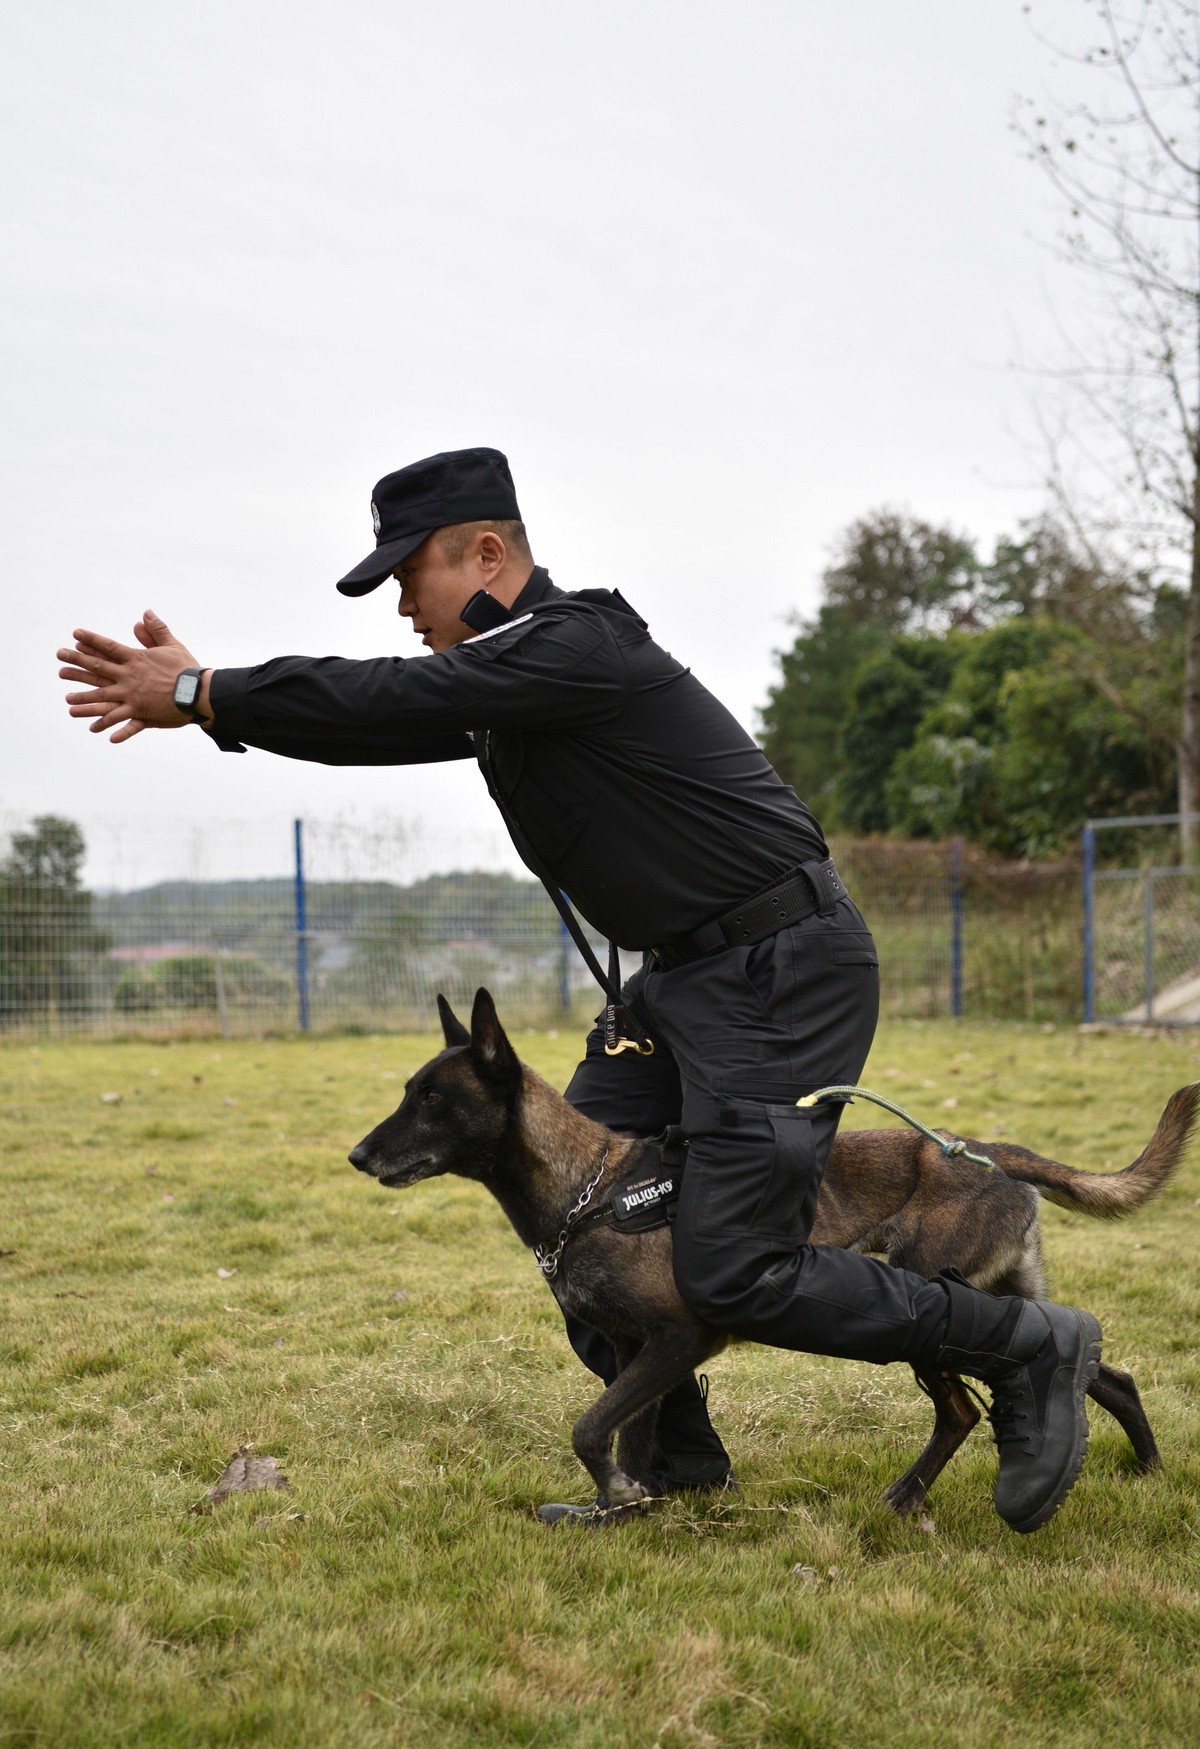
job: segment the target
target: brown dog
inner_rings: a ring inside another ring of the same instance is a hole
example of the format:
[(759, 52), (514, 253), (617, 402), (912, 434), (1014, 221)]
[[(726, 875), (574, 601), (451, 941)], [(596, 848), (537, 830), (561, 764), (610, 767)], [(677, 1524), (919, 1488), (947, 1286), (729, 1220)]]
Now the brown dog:
[[(630, 1180), (649, 1184), (658, 1157), (643, 1139), (619, 1135), (584, 1117), (516, 1057), (502, 1029), (489, 993), (477, 992), (469, 1033), (438, 996), (447, 1047), (412, 1077), (400, 1107), (352, 1150), (351, 1163), (392, 1189), (448, 1172), (477, 1179), (497, 1197), (522, 1241), (534, 1250), (561, 1307), (609, 1336), (622, 1371), (573, 1428), (573, 1447), (607, 1501), (618, 1507), (646, 1498), (654, 1420), (662, 1395), (725, 1345), (726, 1335), (694, 1317), (675, 1289), (669, 1224), (640, 1231), (619, 1230), (604, 1209), (615, 1187)], [(1095, 1176), (1006, 1143), (987, 1144), (998, 1171), (947, 1158), (935, 1143), (909, 1130), (845, 1132), (836, 1137), (822, 1187), (811, 1242), (883, 1254), (889, 1262), (931, 1277), (952, 1267), (979, 1288), (1032, 1298), (1045, 1296), (1038, 1221), (1039, 1196), (1099, 1218), (1117, 1218), (1137, 1208), (1165, 1184), (1179, 1163), (1198, 1113), (1200, 1082), (1173, 1094), (1147, 1147), (1125, 1171)], [(920, 1507), (933, 1480), (979, 1419), (979, 1411), (958, 1376), (919, 1370), (916, 1377), (935, 1405), (934, 1433), (918, 1461), (886, 1491), (889, 1504), (902, 1515)], [(1159, 1453), (1131, 1376), (1102, 1364), (1089, 1394), (1124, 1427), (1142, 1471), (1159, 1466)]]

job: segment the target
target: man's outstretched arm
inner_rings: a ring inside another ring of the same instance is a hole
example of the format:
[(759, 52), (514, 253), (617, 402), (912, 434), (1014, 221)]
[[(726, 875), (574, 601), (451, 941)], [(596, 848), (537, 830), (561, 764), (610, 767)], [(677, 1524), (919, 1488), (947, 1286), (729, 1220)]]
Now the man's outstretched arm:
[[(175, 682), (182, 669), (201, 666), (186, 645), (175, 637), (161, 618), (148, 610), (134, 628), (140, 649), (82, 628), (75, 633), (76, 645), (58, 650), (61, 679), (88, 684), (89, 690), (66, 695), (71, 716), (91, 719), (91, 733), (110, 731), (113, 743), (126, 741), (146, 728), (178, 728), (197, 718), (177, 710), (172, 698)], [(217, 732), (213, 737), (224, 750), (244, 752), (243, 738), (251, 745), (285, 757), (335, 765), (398, 765), (455, 761), (473, 757), (472, 743), (465, 734), (421, 736), (393, 732), (384, 724), (359, 736), (340, 727), (335, 735), (324, 725), (309, 734), (261, 730), (241, 719), (228, 739)], [(194, 706), (203, 728), (214, 730), (217, 714), (209, 692), (214, 670), (204, 668)]]
[[(126, 741), (146, 728), (179, 728), (195, 719), (174, 705), (173, 691), (177, 677), (184, 668), (200, 666), (188, 648), (172, 634), (164, 621), (149, 609), (133, 628), (140, 647), (130, 646), (82, 628), (74, 631), (75, 645), (59, 648), (60, 678), (85, 684), (89, 690), (67, 694), (68, 708), (72, 717), (91, 718), (90, 732), (101, 733), (111, 729), (113, 743)], [(213, 719), (209, 698), (210, 669), (204, 669), (194, 707), (205, 727), (211, 727)]]
[[(215, 722), (215, 738), (223, 745), (239, 742), (277, 747), (280, 742), (341, 740), (407, 746), (399, 762), (469, 756), (468, 736), (481, 729), (598, 727), (611, 720), (629, 683), (622, 655), (598, 616), (551, 608), (543, 614), (529, 614), (489, 634), (415, 660), (394, 656), (357, 660), (284, 656), (247, 668), (217, 668), (200, 694)], [(113, 730), (113, 740), (124, 739), (146, 727), (176, 727), (185, 721), (170, 696), (180, 669), (200, 665), (159, 619), (148, 614), (136, 627), (139, 649), (81, 630), (74, 648), (59, 653), (69, 664), (64, 677), (91, 681), (92, 691), (70, 696), (71, 713), (93, 718), (93, 731)], [(454, 753), (440, 744), (456, 736), (462, 749)]]

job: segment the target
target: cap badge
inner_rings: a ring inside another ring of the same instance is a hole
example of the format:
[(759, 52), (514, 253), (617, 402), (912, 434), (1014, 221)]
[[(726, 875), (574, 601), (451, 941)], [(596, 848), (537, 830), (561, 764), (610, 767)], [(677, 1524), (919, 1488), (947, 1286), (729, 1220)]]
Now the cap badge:
[(371, 505), (371, 510), (374, 532), (377, 538), (381, 531), (381, 515), (375, 502), (372, 498)]

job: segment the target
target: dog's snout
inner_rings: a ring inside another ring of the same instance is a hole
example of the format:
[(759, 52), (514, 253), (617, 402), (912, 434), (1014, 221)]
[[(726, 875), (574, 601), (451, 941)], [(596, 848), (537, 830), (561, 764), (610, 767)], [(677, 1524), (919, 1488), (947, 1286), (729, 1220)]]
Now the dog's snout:
[(351, 1164), (361, 1171), (369, 1172), (369, 1151), (364, 1141), (360, 1142), (350, 1153), (348, 1157)]

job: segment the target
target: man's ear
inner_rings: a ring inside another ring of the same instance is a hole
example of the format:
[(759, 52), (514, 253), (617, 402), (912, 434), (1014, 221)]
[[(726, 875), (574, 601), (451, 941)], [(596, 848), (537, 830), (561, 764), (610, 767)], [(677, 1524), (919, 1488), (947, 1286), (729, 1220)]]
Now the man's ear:
[(458, 1020), (445, 997), (440, 992), (437, 996), (437, 1004), (447, 1047), (466, 1046), (471, 1044), (471, 1035), (463, 1024)]
[(487, 582), (496, 577), (503, 569), (506, 557), (506, 548), (502, 539), (494, 530), (484, 530), (479, 537), (478, 560), (481, 571)]
[(479, 988), (474, 1001), (470, 1042), (472, 1059), (480, 1073), (492, 1080), (511, 1081), (519, 1080), (521, 1075), (520, 1064), (500, 1024), (492, 997), (485, 988)]

